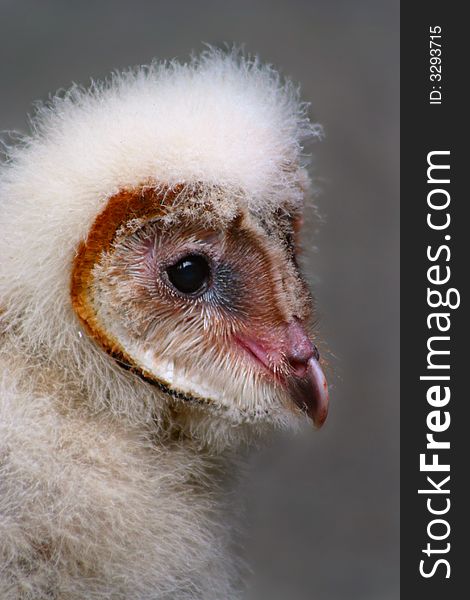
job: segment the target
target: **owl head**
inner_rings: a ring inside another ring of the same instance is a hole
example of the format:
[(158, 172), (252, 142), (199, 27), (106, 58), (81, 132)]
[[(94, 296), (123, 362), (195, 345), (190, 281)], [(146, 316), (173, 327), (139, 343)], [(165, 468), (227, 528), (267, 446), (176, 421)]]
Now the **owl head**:
[(32, 135), (11, 150), (1, 176), (0, 289), (4, 327), (39, 370), (45, 362), (81, 390), (92, 409), (125, 416), (134, 421), (142, 418), (177, 422), (182, 429), (196, 430), (198, 424), (224, 423), (225, 430), (259, 429), (292, 424), (306, 417), (320, 427), (327, 416), (328, 391), (317, 346), (312, 299), (298, 265), (299, 235), (309, 184), (302, 144), (307, 137), (320, 135), (319, 128), (310, 124), (296, 89), (271, 68), (235, 51), (227, 54), (212, 49), (187, 63), (154, 64), (123, 73), (85, 90), (75, 88), (38, 110)]

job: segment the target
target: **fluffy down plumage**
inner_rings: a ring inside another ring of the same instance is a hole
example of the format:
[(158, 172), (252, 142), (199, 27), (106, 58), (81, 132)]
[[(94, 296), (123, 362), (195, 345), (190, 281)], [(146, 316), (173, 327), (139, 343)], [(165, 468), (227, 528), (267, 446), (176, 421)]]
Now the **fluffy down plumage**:
[[(211, 50), (186, 64), (160, 63), (115, 75), (108, 81), (85, 90), (75, 87), (37, 111), (30, 135), (9, 150), (0, 175), (0, 596), (1, 600), (124, 599), (220, 600), (237, 598), (240, 590), (240, 562), (232, 556), (235, 543), (230, 495), (236, 461), (233, 456), (240, 444), (274, 427), (299, 422), (297, 412), (274, 407), (269, 420), (244, 419), (241, 412), (227, 409), (223, 416), (216, 410), (170, 402), (164, 392), (123, 367), (96, 342), (77, 315), (71, 300), (71, 274), (78, 250), (111, 198), (127, 190), (153, 190), (163, 204), (170, 190), (189, 219), (210, 207), (212, 228), (233, 221), (242, 210), (255, 232), (274, 215), (300, 215), (309, 183), (302, 151), (303, 139), (320, 133), (308, 120), (295, 88), (272, 69), (235, 52), (227, 54)], [(172, 227), (172, 210), (165, 212), (166, 226)], [(281, 259), (285, 253), (283, 247), (275, 254)]]

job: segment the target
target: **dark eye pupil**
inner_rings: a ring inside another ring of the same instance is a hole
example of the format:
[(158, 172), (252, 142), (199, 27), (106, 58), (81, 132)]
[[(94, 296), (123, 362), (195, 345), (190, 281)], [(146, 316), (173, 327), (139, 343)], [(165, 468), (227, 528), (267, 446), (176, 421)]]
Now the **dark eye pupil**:
[(182, 293), (189, 294), (193, 294), (197, 292), (202, 292), (206, 290), (210, 279), (210, 267), (207, 260), (203, 257), (198, 255), (189, 255), (184, 257), (175, 264), (167, 268), (168, 277), (173, 286)]

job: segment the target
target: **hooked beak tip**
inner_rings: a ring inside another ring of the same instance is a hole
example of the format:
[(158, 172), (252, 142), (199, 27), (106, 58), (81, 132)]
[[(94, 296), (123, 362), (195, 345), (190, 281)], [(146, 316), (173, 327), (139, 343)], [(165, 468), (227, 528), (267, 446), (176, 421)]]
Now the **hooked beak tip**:
[(294, 377), (292, 382), (291, 389), (292, 398), (299, 408), (304, 411), (313, 422), (316, 428), (320, 429), (325, 422), (328, 414), (329, 398), (328, 385), (324, 374), (319, 362), (316, 357), (311, 357), (308, 361), (305, 376), (301, 378)]

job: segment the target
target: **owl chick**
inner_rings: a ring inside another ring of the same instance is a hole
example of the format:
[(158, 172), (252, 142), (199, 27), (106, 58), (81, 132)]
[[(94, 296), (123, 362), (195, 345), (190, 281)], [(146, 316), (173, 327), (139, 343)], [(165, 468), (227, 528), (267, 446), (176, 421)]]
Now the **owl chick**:
[(4, 600), (127, 599), (222, 600), (240, 597), (239, 565), (233, 555), (231, 484), (240, 446), (276, 428), (294, 427), (307, 418), (320, 427), (327, 415), (328, 391), (313, 333), (311, 298), (297, 263), (299, 229), (309, 184), (302, 153), (303, 139), (320, 133), (308, 120), (295, 88), (269, 67), (235, 52), (227, 54), (212, 50), (186, 64), (157, 64), (120, 74), (87, 90), (76, 87), (37, 111), (32, 134), (10, 150), (0, 174), (0, 597)]

